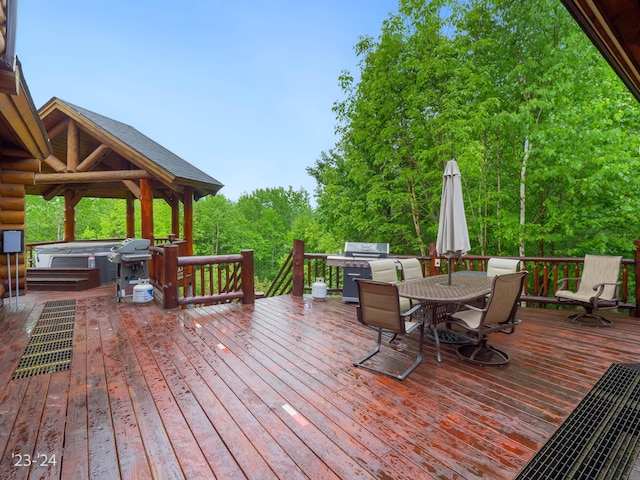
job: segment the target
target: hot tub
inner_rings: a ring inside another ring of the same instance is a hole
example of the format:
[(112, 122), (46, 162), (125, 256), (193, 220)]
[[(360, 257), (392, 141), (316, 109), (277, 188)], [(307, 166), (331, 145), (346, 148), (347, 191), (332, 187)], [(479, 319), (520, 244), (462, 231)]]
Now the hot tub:
[(71, 242), (43, 245), (34, 247), (35, 265), (36, 268), (84, 268), (88, 267), (90, 255), (95, 257), (95, 264), (100, 273), (100, 283), (103, 284), (116, 281), (116, 265), (108, 261), (107, 256), (113, 246), (119, 245), (121, 241), (98, 241), (92, 242), (84, 241), (77, 241)]

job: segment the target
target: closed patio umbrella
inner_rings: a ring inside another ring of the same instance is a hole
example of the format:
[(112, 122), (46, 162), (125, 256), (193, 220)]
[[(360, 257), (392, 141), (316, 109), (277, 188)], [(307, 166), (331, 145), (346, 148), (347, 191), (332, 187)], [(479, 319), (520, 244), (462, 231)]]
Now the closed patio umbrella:
[(470, 250), (470, 244), (463, 201), (459, 166), (455, 160), (450, 160), (447, 164), (444, 172), (439, 224), (436, 246), (437, 255), (448, 257), (448, 284), (451, 285), (452, 263), (453, 258), (458, 258)]

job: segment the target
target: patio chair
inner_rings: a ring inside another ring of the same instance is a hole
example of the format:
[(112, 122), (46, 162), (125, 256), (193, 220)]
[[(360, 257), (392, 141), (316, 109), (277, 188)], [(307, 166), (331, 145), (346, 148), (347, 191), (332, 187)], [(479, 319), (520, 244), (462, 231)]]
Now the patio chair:
[[(619, 301), (619, 276), (622, 258), (621, 256), (594, 255), (586, 255), (584, 259), (584, 265), (581, 278), (565, 278), (558, 280), (559, 289), (555, 293), (557, 300), (562, 304), (584, 307), (585, 312), (570, 315), (569, 319), (576, 324), (586, 326), (610, 326), (612, 321), (592, 312), (596, 309), (612, 309), (617, 308)], [(574, 292), (567, 289), (568, 281), (579, 281), (578, 289)]]
[[(373, 280), (383, 282), (393, 283), (398, 281), (397, 265), (395, 259), (379, 259), (370, 261), (369, 263)], [(412, 306), (410, 300), (404, 297), (399, 297), (400, 307), (403, 312), (408, 311)]]
[(465, 330), (464, 335), (470, 340), (470, 344), (458, 346), (457, 355), (463, 360), (479, 365), (505, 365), (510, 359), (508, 354), (488, 344), (488, 335), (494, 333), (503, 333), (510, 334), (515, 331), (515, 327), (518, 323), (515, 317), (518, 306), (518, 301), (522, 291), (524, 279), (527, 274), (527, 270), (514, 273), (493, 276), (492, 291), (485, 308), (480, 308), (474, 305), (464, 304), (465, 309), (447, 315), (446, 321), (462, 326)]
[(520, 260), (515, 259), (511, 259), (503, 258), (493, 257), (488, 260), (487, 267), (487, 273), (486, 271), (488, 277), (493, 277), (497, 275), (517, 272)]
[[(358, 278), (356, 279), (359, 295), (359, 304), (357, 308), (357, 317), (360, 323), (377, 331), (377, 344), (374, 350), (352, 365), (402, 380), (413, 371), (422, 360), (424, 337), (424, 324), (420, 321), (411, 321), (411, 315), (421, 308), (420, 304), (416, 305), (406, 312), (401, 312), (397, 285), (390, 283)], [(417, 358), (405, 371), (399, 374), (393, 373), (363, 364), (379, 353), (383, 333), (389, 333), (395, 335), (405, 335), (411, 333), (417, 329), (420, 330), (419, 348)]]
[(398, 261), (401, 266), (401, 277), (403, 281), (419, 278), (423, 277), (422, 267), (419, 259), (415, 258), (406, 258), (404, 259), (399, 259)]
[[(499, 257), (493, 257), (488, 260), (487, 265), (487, 269), (486, 273), (487, 277), (494, 277), (497, 275), (501, 275), (505, 274), (514, 273), (518, 271), (520, 261), (516, 259), (510, 259)], [(488, 301), (490, 294), (486, 296), (485, 300)]]

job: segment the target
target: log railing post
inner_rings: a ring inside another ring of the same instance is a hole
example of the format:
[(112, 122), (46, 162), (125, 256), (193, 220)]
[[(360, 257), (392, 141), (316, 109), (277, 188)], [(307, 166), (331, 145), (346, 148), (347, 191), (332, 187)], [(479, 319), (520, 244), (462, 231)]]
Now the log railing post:
[(178, 306), (178, 266), (177, 262), (178, 256), (178, 248), (175, 244), (164, 245), (164, 284), (162, 285), (164, 302), (164, 308), (168, 309), (177, 308)]
[(253, 250), (241, 250), (242, 262), (241, 272), (243, 296), (242, 301), (243, 304), (255, 304), (255, 293), (254, 270)]
[(640, 300), (640, 239), (635, 239), (634, 243), (636, 247), (635, 256), (635, 308), (631, 310), (631, 316), (636, 317), (640, 317), (640, 308), (638, 307), (638, 303)]
[(302, 297), (304, 290), (304, 240), (294, 240), (293, 253), (292, 261), (293, 259), (292, 284), (292, 295), (295, 296)]

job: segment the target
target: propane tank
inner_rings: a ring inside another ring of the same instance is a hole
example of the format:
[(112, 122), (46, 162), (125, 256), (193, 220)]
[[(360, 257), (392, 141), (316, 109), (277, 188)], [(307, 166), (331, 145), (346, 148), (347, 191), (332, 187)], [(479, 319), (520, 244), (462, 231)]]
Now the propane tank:
[(312, 285), (312, 298), (322, 300), (326, 298), (327, 294), (327, 286), (324, 281), (324, 278), (318, 277)]
[(141, 279), (139, 283), (133, 287), (133, 303), (145, 303), (150, 302), (153, 298), (153, 286), (145, 279)]

